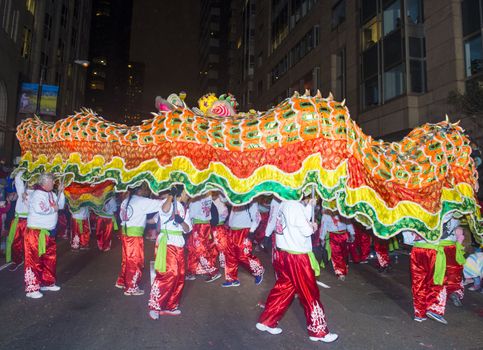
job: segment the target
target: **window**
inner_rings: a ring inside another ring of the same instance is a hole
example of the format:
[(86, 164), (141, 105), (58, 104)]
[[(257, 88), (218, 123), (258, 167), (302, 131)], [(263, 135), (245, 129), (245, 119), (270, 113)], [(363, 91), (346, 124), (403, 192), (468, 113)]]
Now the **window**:
[(366, 22), (373, 17), (377, 15), (377, 0), (361, 0), (361, 22), (364, 23)]
[(337, 4), (333, 6), (332, 11), (332, 13), (331, 26), (333, 30), (335, 28), (345, 21), (346, 13), (346, 0), (342, 0), (337, 3)]
[(384, 81), (383, 83), (384, 87), (384, 100), (386, 101), (403, 94), (404, 90), (404, 79), (403, 66), (402, 64), (389, 70), (384, 73)]
[(383, 43), (383, 50), (384, 68), (386, 69), (399, 63), (403, 61), (403, 43), (400, 30), (392, 32), (384, 38)]
[(480, 29), (481, 25), (480, 20), (480, 11), (479, 0), (464, 0), (462, 3), (462, 12), (463, 32), (463, 36), (469, 35)]
[(346, 84), (345, 80), (346, 78), (346, 54), (345, 49), (340, 50), (336, 56), (335, 65), (335, 88), (334, 90), (336, 95), (334, 96), (338, 99), (342, 99), (345, 98), (345, 94)]
[(44, 39), (49, 40), (51, 39), (52, 19), (52, 16), (51, 16), (47, 13), (45, 13), (44, 22), (44, 31), (43, 33)]
[(384, 9), (383, 14), (383, 35), (385, 36), (390, 33), (400, 28), (401, 28), (401, 5), (399, 0), (397, 0)]
[(425, 42), (424, 38), (409, 37), (409, 56), (410, 60), (409, 64), (410, 84), (410, 91), (416, 93), (422, 93), (426, 91), (426, 79), (425, 52)]
[(407, 23), (410, 24), (419, 24), (423, 22), (423, 7), (422, 0), (406, 0), (406, 13)]
[(36, 0), (26, 0), (26, 7), (27, 11), (31, 13), (33, 15), (35, 15), (35, 12)]
[(32, 31), (29, 28), (25, 27), (23, 29), (23, 33), (21, 51), (21, 57), (25, 58), (25, 59), (29, 57), (30, 53), (32, 35)]
[(363, 103), (366, 108), (371, 106), (378, 105), (379, 103), (379, 91), (378, 80), (377, 76), (373, 78), (364, 82), (363, 87)]
[(362, 44), (363, 50), (365, 50), (370, 47), (374, 45), (379, 41), (381, 37), (380, 30), (380, 22), (375, 19), (363, 26), (362, 31)]
[(483, 71), (483, 58), (482, 39), (481, 35), (478, 35), (469, 39), (465, 41), (464, 47), (465, 53), (465, 64), (466, 76), (470, 77)]

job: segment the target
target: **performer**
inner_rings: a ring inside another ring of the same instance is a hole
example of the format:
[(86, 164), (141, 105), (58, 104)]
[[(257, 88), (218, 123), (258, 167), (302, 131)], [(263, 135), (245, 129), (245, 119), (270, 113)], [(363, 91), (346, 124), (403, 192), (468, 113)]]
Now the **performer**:
[(226, 258), (225, 276), (226, 280), (222, 285), (224, 287), (236, 287), (240, 285), (238, 278), (238, 268), (241, 263), (254, 276), (256, 285), (260, 285), (263, 279), (264, 269), (259, 259), (252, 254), (252, 243), (249, 237), (249, 233), (254, 233), (260, 222), (260, 215), (258, 209), (258, 205), (255, 201), (250, 204), (232, 208), (229, 218), (229, 229), (230, 243)]
[(76, 211), (70, 209), (71, 215), (71, 226), (72, 232), (71, 247), (73, 251), (82, 250), (89, 250), (90, 232), (89, 211), (89, 207), (81, 207)]
[[(220, 267), (225, 268), (226, 258), (227, 251), (229, 247), (229, 236), (228, 229), (226, 225), (226, 221), (229, 215), (229, 212), (226, 199), (222, 193), (218, 191), (214, 191), (210, 194), (212, 195), (213, 202), (211, 210), (211, 221), (212, 231), (215, 247), (219, 257)], [(214, 211), (216, 211), (216, 216), (214, 212)]]
[(161, 231), (157, 239), (155, 251), (155, 268), (156, 274), (151, 289), (150, 297), (148, 305), (150, 318), (154, 320), (158, 319), (160, 315), (168, 315), (173, 316), (180, 315), (179, 304), (185, 280), (185, 270), (184, 247), (185, 241), (183, 235), (188, 233), (192, 228), (190, 222), (189, 213), (185, 210), (184, 205), (187, 201), (188, 197), (182, 186), (178, 185), (172, 188), (172, 194), (162, 201), (162, 206), (159, 212), (160, 216)]
[(273, 262), (274, 253), (275, 245), (275, 235), (271, 235), (275, 231), (276, 223), (281, 202), (277, 197), (273, 197), (271, 201), (270, 206), (269, 216), (265, 230), (265, 239), (263, 243), (265, 249), (267, 249), (267, 245), (270, 243), (268, 238), (272, 237), (272, 264)]
[(479, 251), (475, 251), (475, 252), (467, 257), (464, 267), (464, 271), (465, 283), (468, 284), (473, 283), (473, 285), (468, 288), (468, 290), (477, 292), (479, 291), (483, 293), (483, 291), (481, 288), (481, 280), (483, 277), (483, 252)]
[(356, 222), (353, 224), (355, 233), (355, 241), (348, 245), (350, 255), (354, 263), (359, 263), (364, 264), (368, 263), (368, 259), (370, 254), (371, 246), (371, 236), (369, 232), (360, 224)]
[[(329, 332), (323, 306), (320, 300), (319, 290), (315, 278), (318, 273), (314, 273), (314, 269), (320, 272), (318, 264), (312, 251), (311, 235), (316, 231), (317, 227), (316, 223), (311, 223), (303, 204), (297, 201), (286, 201), (281, 204), (277, 221), (281, 234), (276, 234), (277, 263), (274, 267), (278, 278), (267, 299), (264, 310), (259, 318), (256, 328), (261, 331), (266, 331), (272, 334), (280, 334), (283, 329), (276, 327), (279, 322), (297, 294), (305, 312), (307, 328), (310, 340), (330, 343), (337, 339), (339, 335)], [(310, 200), (307, 196), (302, 202), (307, 205)], [(314, 202), (308, 205), (315, 205)]]
[(446, 258), (446, 271), (444, 280), (444, 284), (448, 296), (456, 307), (461, 307), (464, 295), (463, 276), (463, 271), (466, 260), (464, 256), (464, 248), (462, 244), (464, 237), (463, 229), (461, 228), (459, 220), (454, 217), (452, 213), (445, 218), (446, 220), (443, 226), (443, 231), (440, 244), (443, 247)]
[(49, 173), (44, 173), (40, 176), (39, 185), (33, 192), (29, 198), (28, 203), (27, 230), (24, 239), (25, 258), (24, 275), (26, 296), (35, 299), (40, 298), (44, 295), (39, 291), (59, 291), (60, 287), (56, 285), (56, 253), (55, 230), (57, 222), (57, 211), (64, 206), (65, 199), (62, 184), (58, 189), (59, 196), (52, 192), (54, 185), (54, 176)]
[(374, 248), (376, 255), (378, 261), (379, 267), (378, 271), (381, 273), (385, 272), (389, 272), (391, 269), (389, 253), (389, 240), (384, 240), (375, 236), (373, 237), (374, 243)]
[(253, 242), (255, 245), (255, 251), (259, 251), (263, 246), (265, 236), (266, 228), (268, 224), (268, 220), (270, 215), (270, 207), (271, 201), (266, 202), (269, 198), (266, 196), (262, 196), (258, 202), (258, 207), (260, 215), (260, 222), (256, 230), (255, 230)]
[(211, 234), (211, 224), (210, 226), (211, 214), (212, 198), (210, 194), (204, 194), (190, 201), (189, 208), (193, 228), (191, 234), (187, 240), (188, 261), (187, 266), (187, 280), (194, 280), (197, 275), (208, 275), (206, 282), (210, 283), (220, 278), (221, 274), (216, 266), (216, 255), (214, 243)]
[(17, 199), (15, 207), (15, 217), (11, 224), (7, 240), (6, 253), (6, 263), (12, 261), (12, 264), (9, 269), (11, 271), (15, 271), (23, 261), (24, 257), (24, 236), (27, 229), (28, 198), (32, 193), (33, 189), (27, 189), (22, 177), (24, 170), (18, 172), (15, 178), (15, 186), (17, 194)]
[(403, 231), (404, 243), (413, 246), (410, 257), (410, 264), (414, 313), (414, 320), (418, 322), (424, 322), (428, 317), (440, 323), (447, 324), (444, 314), (447, 296), (446, 288), (443, 284), (445, 273), (445, 256), (443, 247), (439, 246), (439, 242), (428, 243), (421, 237), (410, 231)]
[(340, 217), (338, 213), (325, 209), (322, 218), (320, 234), (321, 242), (328, 239), (330, 244), (325, 246), (331, 249), (330, 250), (329, 258), (332, 260), (334, 271), (339, 280), (344, 281), (348, 272), (348, 266), (347, 262), (348, 258), (348, 243), (352, 243), (355, 238), (355, 233), (353, 225), (344, 218)]
[(97, 244), (100, 251), (106, 252), (111, 249), (111, 245), (113, 232), (118, 230), (117, 219), (116, 221), (115, 213), (117, 209), (117, 205), (116, 196), (114, 195), (106, 201), (101, 211), (96, 212), (96, 229)]
[(150, 191), (146, 185), (137, 188), (132, 196), (128, 196), (121, 204), (120, 209), (120, 213), (122, 233), (121, 237), (122, 249), (122, 258), (121, 271), (115, 285), (118, 288), (123, 288), (125, 296), (136, 296), (144, 294), (144, 290), (140, 289), (138, 284), (141, 279), (144, 266), (144, 245), (143, 238), (146, 222), (146, 216), (151, 213), (160, 211), (161, 205), (161, 201), (148, 198)]

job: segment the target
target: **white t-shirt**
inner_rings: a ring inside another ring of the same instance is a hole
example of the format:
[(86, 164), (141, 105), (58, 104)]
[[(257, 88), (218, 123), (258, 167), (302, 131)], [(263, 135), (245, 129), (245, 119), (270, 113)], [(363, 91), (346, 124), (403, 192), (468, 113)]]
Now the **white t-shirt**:
[(228, 207), (226, 204), (226, 199), (220, 195), (220, 196), (213, 201), (213, 203), (216, 207), (218, 212), (219, 219), (219, 223), (224, 223), (228, 217), (229, 213)]
[(129, 201), (129, 205), (127, 204), (129, 198), (127, 198), (121, 203), (120, 212), (121, 225), (128, 227), (145, 227), (146, 223), (146, 215), (152, 213), (156, 213), (160, 211), (161, 205), (161, 200), (152, 199), (136, 195), (132, 195), (131, 199)]
[(189, 206), (189, 210), (190, 214), (192, 220), (198, 220), (208, 222), (211, 220), (211, 211), (212, 199), (211, 195), (206, 195), (201, 198), (197, 199), (194, 201), (190, 202)]
[(72, 218), (78, 220), (84, 220), (88, 219), (89, 215), (89, 208), (87, 207), (81, 207), (76, 211), (72, 211), (71, 209)]
[(352, 236), (356, 235), (355, 234), (354, 226), (346, 219), (337, 214), (330, 215), (325, 213), (322, 215), (322, 219), (320, 233), (320, 240), (324, 240), (327, 234), (330, 232), (346, 231)]
[(258, 205), (255, 201), (249, 205), (245, 205), (237, 207), (233, 207), (231, 211), (228, 224), (230, 228), (234, 228), (238, 229), (249, 228), (251, 232), (254, 232), (258, 226), (261, 220), (260, 214), (258, 210)]
[[(192, 227), (189, 210), (185, 210), (183, 204), (178, 202), (176, 206), (176, 214), (184, 218), (185, 222), (189, 227), (188, 231), (184, 232), (181, 224), (175, 223), (172, 217), (173, 205), (172, 203), (168, 212), (166, 213), (161, 209), (159, 212), (160, 228), (161, 230), (158, 236), (158, 243), (164, 234), (164, 230), (180, 232), (186, 233), (191, 231)], [(183, 247), (185, 244), (185, 238), (181, 235), (172, 235), (168, 234), (167, 244), (172, 245), (178, 247)], [(166, 202), (166, 198), (161, 202), (161, 206)]]
[[(20, 171), (15, 177), (15, 185), (18, 198), (17, 199), (15, 209), (15, 213), (21, 217), (26, 218), (28, 211), (28, 200), (29, 196), (33, 193), (33, 190), (25, 188), (25, 184), (21, 177), (24, 172)], [(24, 192), (27, 196), (24, 200)]]
[(313, 229), (307, 216), (306, 206), (298, 201), (292, 200), (281, 202), (276, 225), (282, 228), (282, 234), (276, 234), (276, 246), (283, 250), (293, 251), (301, 253), (308, 253), (312, 251), (312, 241), (311, 236), (313, 233)]
[(63, 192), (60, 195), (57, 202), (57, 196), (54, 192), (48, 192), (41, 190), (35, 190), (31, 195), (28, 202), (28, 206), (27, 227), (32, 228), (37, 228), (49, 230), (52, 230), (56, 228), (58, 217), (58, 213), (54, 210), (54, 206), (57, 204), (60, 209), (64, 207), (65, 199)]
[(112, 196), (109, 200), (105, 202), (101, 212), (96, 212), (97, 215), (101, 217), (105, 217), (110, 218), (113, 216), (117, 209), (117, 202), (115, 196)]
[(273, 232), (275, 229), (277, 219), (280, 207), (281, 201), (276, 198), (273, 198), (270, 205), (270, 210), (269, 217), (266, 228), (265, 232), (265, 236), (270, 237)]

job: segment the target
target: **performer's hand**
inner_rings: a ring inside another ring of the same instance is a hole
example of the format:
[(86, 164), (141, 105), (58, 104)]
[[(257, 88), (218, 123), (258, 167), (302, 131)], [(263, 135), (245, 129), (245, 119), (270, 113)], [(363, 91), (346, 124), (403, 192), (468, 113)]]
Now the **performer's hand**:
[(184, 221), (184, 217), (183, 219), (180, 215), (176, 214), (174, 218), (174, 222), (178, 224), (182, 224)]
[(250, 231), (248, 237), (251, 241), (253, 241), (255, 237), (255, 233), (254, 231)]
[(55, 212), (58, 212), (59, 208), (57, 204), (55, 204), (52, 206)]
[(310, 222), (310, 224), (313, 230), (313, 232), (316, 232), (318, 227), (317, 223), (315, 222)]

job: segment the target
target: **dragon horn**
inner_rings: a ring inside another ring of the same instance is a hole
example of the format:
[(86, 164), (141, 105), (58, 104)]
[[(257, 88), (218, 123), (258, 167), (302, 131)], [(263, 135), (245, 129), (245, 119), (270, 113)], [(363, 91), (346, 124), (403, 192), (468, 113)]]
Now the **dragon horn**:
[(298, 91), (294, 91), (294, 93), (292, 97), (299, 97), (300, 95)]
[(450, 120), (448, 114), (445, 114), (445, 119), (447, 123), (450, 123)]
[(341, 102), (341, 106), (344, 107), (345, 107), (346, 101), (346, 99), (345, 99)]
[(333, 101), (334, 97), (332, 93), (333, 92), (329, 92), (329, 94), (327, 98), (329, 101)]
[(319, 89), (317, 89), (316, 97), (319, 98), (323, 97), (322, 96), (321, 93)]
[(305, 89), (304, 95), (302, 96), (306, 97), (310, 96), (310, 90), (309, 89)]

